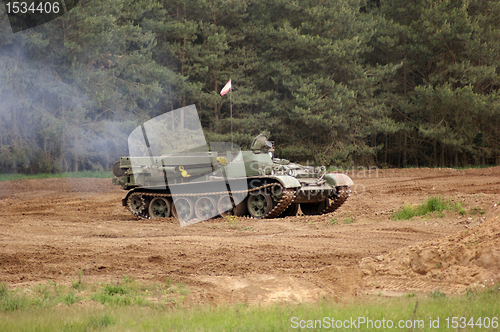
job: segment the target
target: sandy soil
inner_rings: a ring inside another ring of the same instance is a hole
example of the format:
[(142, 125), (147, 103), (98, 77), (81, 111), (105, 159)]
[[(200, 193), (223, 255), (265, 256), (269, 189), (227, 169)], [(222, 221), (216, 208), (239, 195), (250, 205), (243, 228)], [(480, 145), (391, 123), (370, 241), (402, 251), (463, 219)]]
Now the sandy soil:
[[(356, 185), (349, 200), (335, 213), (323, 216), (301, 216), (270, 220), (240, 218), (233, 222), (220, 218), (181, 228), (175, 219), (137, 220), (120, 204), (125, 193), (120, 187), (111, 185), (111, 179), (53, 179), (0, 182), (0, 280), (12, 287), (22, 287), (51, 280), (68, 284), (76, 279), (80, 269), (86, 282), (122, 280), (124, 275), (146, 281), (164, 281), (168, 278), (186, 283), (190, 290), (187, 301), (197, 303), (253, 303), (314, 301), (324, 296), (342, 299), (367, 293), (395, 295), (413, 292), (428, 292), (438, 288), (447, 293), (461, 292), (468, 286), (500, 282), (500, 167), (484, 169), (458, 170), (449, 169), (359, 170), (349, 173)], [(421, 217), (406, 221), (391, 221), (389, 215), (403, 205), (419, 203), (433, 195), (442, 195), (463, 205), (469, 211), (464, 217), (455, 212), (447, 212), (444, 217)]]

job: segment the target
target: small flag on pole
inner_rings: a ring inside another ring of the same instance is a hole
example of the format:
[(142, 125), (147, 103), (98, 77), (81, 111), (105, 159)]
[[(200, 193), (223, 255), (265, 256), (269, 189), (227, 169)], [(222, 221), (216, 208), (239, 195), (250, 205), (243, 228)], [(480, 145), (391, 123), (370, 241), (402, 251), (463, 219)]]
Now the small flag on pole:
[(228, 92), (232, 89), (231, 80), (229, 80), (225, 86), (223, 88), (220, 93), (221, 96), (225, 95)]

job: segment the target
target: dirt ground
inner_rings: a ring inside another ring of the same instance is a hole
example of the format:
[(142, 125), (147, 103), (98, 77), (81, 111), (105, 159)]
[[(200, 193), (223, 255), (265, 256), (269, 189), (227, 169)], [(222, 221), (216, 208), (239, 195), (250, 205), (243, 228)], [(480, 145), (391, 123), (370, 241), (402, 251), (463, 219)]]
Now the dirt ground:
[[(343, 299), (366, 294), (398, 295), (413, 292), (427, 292), (439, 289), (446, 293), (460, 292), (467, 288), (500, 281), (500, 167), (483, 169), (456, 170), (450, 169), (385, 169), (359, 170), (349, 172), (355, 183), (351, 197), (334, 213), (322, 216), (300, 216), (269, 220), (239, 218), (234, 221), (218, 218), (182, 228), (175, 219), (137, 220), (120, 204), (125, 192), (118, 186), (113, 186), (110, 179), (52, 179), (0, 182), (0, 280), (10, 287), (23, 287), (52, 280), (65, 285), (77, 280), (80, 269), (86, 282), (114, 282), (128, 276), (145, 281), (164, 282), (167, 278), (186, 283), (190, 290), (186, 300), (190, 303), (266, 303), (278, 301), (293, 302), (313, 301), (325, 297)], [(403, 205), (419, 203), (434, 195), (441, 195), (462, 204), (468, 213), (446, 212), (444, 217), (434, 216), (418, 217), (408, 221), (392, 221), (390, 215)]]

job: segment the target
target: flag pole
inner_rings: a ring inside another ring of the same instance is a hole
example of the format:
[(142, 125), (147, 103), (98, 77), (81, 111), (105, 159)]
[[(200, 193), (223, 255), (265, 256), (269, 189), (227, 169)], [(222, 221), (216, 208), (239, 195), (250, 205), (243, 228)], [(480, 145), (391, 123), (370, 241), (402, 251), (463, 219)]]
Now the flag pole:
[(233, 146), (232, 148), (233, 142), (233, 132), (232, 105), (232, 83), (231, 79), (230, 79), (223, 88), (220, 93), (221, 96), (223, 96), (229, 92), (230, 96), (230, 121), (231, 141), (231, 154), (233, 151)]
[(232, 87), (231, 85), (230, 92), (230, 117), (231, 135), (231, 153), (233, 153), (233, 123), (232, 100)]
[[(230, 100), (230, 121), (231, 141), (231, 156), (229, 161), (231, 162), (233, 158), (233, 133), (232, 112), (232, 89), (231, 78), (228, 82), (220, 92), (221, 96), (225, 95), (228, 91), (227, 92), (226, 88), (229, 87)], [(227, 177), (226, 169), (222, 166), (222, 172), (225, 182), (228, 195), (229, 198), (231, 202), (232, 208), (232, 214), (235, 215), (236, 213), (236, 205), (233, 196), (230, 194), (231, 190)]]

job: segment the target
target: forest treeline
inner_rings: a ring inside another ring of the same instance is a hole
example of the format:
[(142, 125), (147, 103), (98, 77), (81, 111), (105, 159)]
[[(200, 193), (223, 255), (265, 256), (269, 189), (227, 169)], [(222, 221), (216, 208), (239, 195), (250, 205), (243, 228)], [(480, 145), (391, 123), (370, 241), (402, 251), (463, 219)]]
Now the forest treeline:
[(230, 141), (230, 97), (218, 94), (228, 80), (232, 80), (234, 142), (247, 149), (253, 137), (266, 131), (275, 142), (278, 156), (296, 161), (313, 161), (328, 165), (429, 166), (460, 166), (500, 163), (500, 2), (484, 0), (338, 0), (80, 0), (78, 6), (57, 20), (20, 33), (12, 34), (6, 14), (0, 11), (0, 173), (30, 173), (90, 169), (109, 169), (119, 156), (127, 154), (127, 136), (139, 124), (165, 112), (195, 103), (208, 141)]

